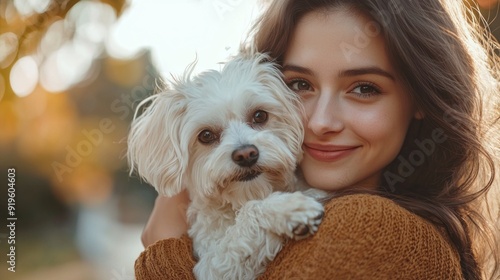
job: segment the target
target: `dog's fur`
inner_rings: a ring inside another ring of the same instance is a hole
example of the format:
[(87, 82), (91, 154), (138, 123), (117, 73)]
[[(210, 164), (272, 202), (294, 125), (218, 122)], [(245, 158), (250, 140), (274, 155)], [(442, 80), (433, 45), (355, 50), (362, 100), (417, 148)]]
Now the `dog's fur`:
[(301, 117), (300, 100), (282, 81), (280, 72), (265, 54), (241, 54), (227, 63), (221, 71), (208, 71), (192, 78), (189, 68), (183, 78), (174, 80), (170, 88), (145, 100), (141, 105), (150, 104), (143, 113), (134, 119), (130, 133), (128, 155), (132, 173), (135, 169), (141, 177), (154, 186), (161, 195), (172, 196), (184, 189), (188, 190), (191, 201), (187, 211), (190, 236), (193, 240), (194, 254), (199, 260), (193, 272), (198, 279), (254, 279), (265, 270), (265, 266), (281, 249), (285, 237), (302, 238), (316, 232), (323, 213), (322, 204), (298, 191), (302, 184), (297, 179), (294, 172), (302, 156), (303, 127)]

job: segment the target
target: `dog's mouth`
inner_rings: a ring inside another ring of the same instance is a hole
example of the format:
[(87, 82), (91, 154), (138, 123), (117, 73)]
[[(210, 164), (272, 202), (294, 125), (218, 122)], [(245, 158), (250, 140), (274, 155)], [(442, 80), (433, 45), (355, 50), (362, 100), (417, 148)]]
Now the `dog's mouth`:
[(237, 178), (237, 181), (241, 181), (243, 182), (250, 181), (258, 177), (262, 172), (254, 170), (252, 170), (248, 172), (243, 174)]

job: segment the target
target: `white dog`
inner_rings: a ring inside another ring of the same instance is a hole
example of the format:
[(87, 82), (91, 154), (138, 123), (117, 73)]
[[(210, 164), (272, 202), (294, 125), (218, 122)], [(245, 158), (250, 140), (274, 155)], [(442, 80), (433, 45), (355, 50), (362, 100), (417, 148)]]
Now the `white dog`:
[(145, 111), (133, 121), (129, 139), (128, 156), (132, 171), (136, 169), (140, 176), (156, 188), (161, 195), (172, 196), (187, 188), (191, 201), (188, 211), (189, 234), (193, 241), (194, 254), (199, 260), (193, 271), (198, 279), (254, 279), (265, 270), (266, 264), (274, 258), (281, 248), (285, 237), (299, 239), (314, 233), (317, 229), (323, 214), (322, 204), (298, 191), (301, 184), (297, 179), (294, 172), (302, 156), (303, 125), (299, 98), (282, 81), (280, 72), (267, 56), (262, 54), (242, 54), (227, 63), (221, 71), (207, 71), (191, 79), (192, 68), (187, 70), (182, 79), (173, 81), (171, 88), (150, 97), (140, 104), (149, 104)]

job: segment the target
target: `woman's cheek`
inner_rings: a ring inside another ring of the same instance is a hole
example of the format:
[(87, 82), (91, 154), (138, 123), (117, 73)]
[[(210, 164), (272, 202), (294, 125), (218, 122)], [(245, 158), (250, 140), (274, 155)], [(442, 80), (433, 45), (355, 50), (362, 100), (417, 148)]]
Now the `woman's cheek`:
[(398, 153), (401, 147), (407, 132), (409, 121), (405, 114), (391, 114), (382, 108), (375, 110), (359, 110), (352, 116), (357, 116), (352, 119), (352, 125), (350, 126), (355, 134), (371, 147), (383, 147), (387, 153), (393, 155)]

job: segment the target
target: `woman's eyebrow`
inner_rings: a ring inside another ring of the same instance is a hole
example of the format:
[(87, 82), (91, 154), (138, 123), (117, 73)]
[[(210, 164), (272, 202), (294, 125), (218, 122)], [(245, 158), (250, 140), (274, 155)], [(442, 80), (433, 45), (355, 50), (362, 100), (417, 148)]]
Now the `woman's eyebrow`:
[(282, 72), (289, 71), (300, 73), (308, 75), (314, 75), (313, 71), (307, 68), (295, 65), (294, 65), (289, 64), (287, 65), (282, 66)]
[[(375, 66), (371, 67), (366, 67), (344, 70), (339, 71), (339, 77), (350, 77), (363, 75), (372, 74), (383, 76), (395, 81), (395, 77), (387, 71)], [(295, 65), (291, 64), (287, 64), (282, 67), (282, 72), (289, 71), (310, 75), (314, 75), (314, 72), (308, 68)]]
[(390, 73), (378, 67), (374, 66), (372, 67), (366, 67), (353, 69), (343, 70), (339, 72), (339, 77), (348, 77), (364, 75), (371, 74), (380, 75), (388, 78), (395, 81), (395, 77)]
[[(383, 76), (390, 79), (394, 81), (396, 80), (392, 74), (379, 67), (373, 66), (371, 67), (365, 67), (352, 69), (342, 70), (339, 73), (339, 77), (350, 77), (366, 75), (372, 74)], [(300, 73), (313, 76), (314, 72), (310, 69), (305, 67), (300, 66), (291, 64), (285, 64), (282, 68), (282, 72), (289, 71)]]

